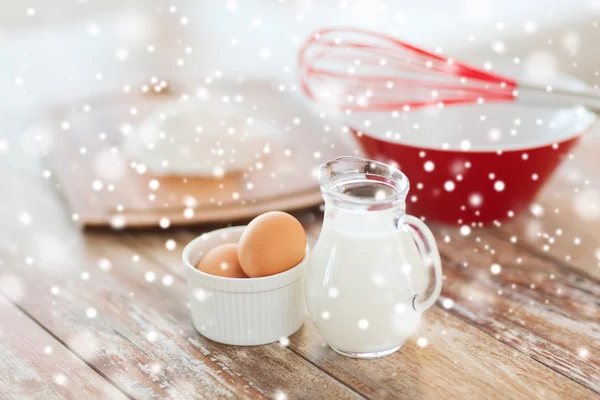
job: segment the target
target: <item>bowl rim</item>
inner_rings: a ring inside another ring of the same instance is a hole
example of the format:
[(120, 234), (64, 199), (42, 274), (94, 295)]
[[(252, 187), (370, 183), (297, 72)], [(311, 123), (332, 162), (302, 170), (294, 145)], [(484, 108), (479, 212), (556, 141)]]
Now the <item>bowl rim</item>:
[[(489, 149), (484, 148), (480, 149), (475, 148), (467, 150), (452, 148), (445, 149), (441, 147), (435, 147), (427, 145), (417, 145), (413, 143), (404, 143), (399, 141), (389, 140), (376, 134), (372, 134), (362, 129), (357, 129), (350, 125), (348, 125), (351, 132), (356, 136), (360, 133), (372, 140), (383, 142), (398, 148), (411, 148), (417, 150), (422, 150), (430, 152), (439, 152), (461, 154), (465, 155), (474, 154), (489, 154), (518, 153), (527, 152), (563, 144), (578, 139), (583, 135), (592, 130), (600, 122), (600, 118), (595, 117), (592, 121), (569, 136), (553, 142), (549, 142), (541, 144), (528, 144), (521, 147), (512, 146), (507, 148)], [(359, 136), (358, 140), (361, 140)]]
[[(555, 140), (546, 140), (542, 142), (533, 142), (530, 140), (508, 145), (498, 145), (495, 149), (491, 145), (481, 146), (474, 145), (471, 149), (465, 150), (458, 148), (444, 148), (440, 145), (436, 146), (429, 143), (417, 144), (414, 141), (408, 142), (385, 137), (384, 133), (374, 133), (368, 129), (358, 128), (355, 120), (351, 119), (346, 120), (346, 124), (351, 132), (356, 136), (362, 135), (374, 140), (387, 143), (391, 145), (402, 147), (407, 147), (424, 150), (433, 151), (453, 152), (462, 154), (477, 153), (488, 154), (502, 152), (522, 152), (552, 146), (570, 141), (582, 135), (592, 129), (600, 120), (598, 115), (592, 112), (587, 109), (583, 109), (583, 115), (586, 119), (579, 128), (573, 124), (567, 134), (562, 135)], [(490, 105), (500, 105), (498, 104), (511, 105), (517, 107), (530, 107), (532, 106), (516, 103), (504, 103), (498, 102)], [(482, 107), (481, 105), (466, 104), (451, 106), (456, 109), (463, 107)], [(554, 108), (555, 112), (566, 109)], [(577, 122), (574, 118), (573, 122)]]
[(301, 278), (304, 272), (304, 268), (308, 261), (310, 250), (308, 243), (306, 246), (304, 258), (297, 264), (293, 267), (277, 274), (262, 277), (252, 278), (238, 278), (224, 277), (213, 275), (197, 270), (194, 266), (191, 261), (192, 252), (200, 248), (206, 248), (206, 243), (211, 236), (215, 237), (226, 233), (230, 235), (226, 238), (223, 238), (219, 244), (230, 243), (236, 243), (246, 226), (233, 226), (207, 232), (191, 240), (184, 248), (182, 252), (182, 259), (187, 271), (188, 283), (191, 283), (191, 279), (200, 280), (203, 287), (213, 290), (228, 292), (258, 292), (272, 290), (289, 285)]

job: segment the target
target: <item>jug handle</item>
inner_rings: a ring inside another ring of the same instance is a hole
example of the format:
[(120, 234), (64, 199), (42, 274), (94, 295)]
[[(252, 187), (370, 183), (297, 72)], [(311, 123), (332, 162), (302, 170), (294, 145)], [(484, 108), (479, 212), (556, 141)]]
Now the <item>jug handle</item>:
[(408, 230), (416, 244), (426, 269), (432, 264), (434, 269), (434, 286), (431, 294), (425, 300), (419, 300), (420, 294), (414, 296), (413, 301), (413, 307), (415, 311), (422, 312), (429, 308), (435, 303), (441, 292), (443, 278), (442, 273), (441, 259), (434, 236), (428, 227), (418, 218), (406, 214), (402, 220), (402, 225), (398, 227), (401, 230)]

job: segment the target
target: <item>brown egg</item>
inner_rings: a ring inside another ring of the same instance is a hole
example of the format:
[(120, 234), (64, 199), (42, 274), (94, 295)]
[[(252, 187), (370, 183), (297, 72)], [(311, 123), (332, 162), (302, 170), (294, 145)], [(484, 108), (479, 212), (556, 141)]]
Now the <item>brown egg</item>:
[(251, 221), (243, 232), (239, 242), (238, 257), (243, 271), (250, 277), (261, 277), (276, 274), (287, 270), (298, 264), (305, 257), (306, 237), (304, 229), (297, 219), (287, 213), (275, 211), (262, 214)]
[(248, 277), (241, 268), (238, 258), (238, 244), (234, 243), (227, 243), (218, 246), (210, 250), (198, 263), (196, 267), (199, 270), (208, 274), (224, 277), (233, 278), (246, 278)]

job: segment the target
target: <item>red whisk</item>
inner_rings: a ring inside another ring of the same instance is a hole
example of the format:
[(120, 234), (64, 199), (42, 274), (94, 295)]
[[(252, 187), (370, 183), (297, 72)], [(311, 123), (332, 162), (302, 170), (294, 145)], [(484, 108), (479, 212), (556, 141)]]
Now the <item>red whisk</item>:
[(443, 106), (451, 104), (520, 101), (558, 107), (584, 106), (595, 112), (600, 112), (600, 96), (587, 92), (568, 91), (522, 84), (510, 78), (469, 66), (459, 61), (424, 50), (383, 34), (350, 28), (333, 28), (318, 31), (311, 35), (299, 53), (300, 78), (304, 91), (314, 100), (331, 105), (343, 110), (362, 111), (395, 111), (431, 105)]

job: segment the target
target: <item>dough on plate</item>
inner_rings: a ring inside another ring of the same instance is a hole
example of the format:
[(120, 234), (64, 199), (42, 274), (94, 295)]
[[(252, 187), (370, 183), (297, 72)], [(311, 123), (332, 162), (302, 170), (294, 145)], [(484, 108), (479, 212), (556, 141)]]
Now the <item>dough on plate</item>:
[(267, 123), (252, 117), (253, 111), (250, 104), (235, 101), (233, 96), (226, 102), (220, 93), (213, 93), (212, 88), (210, 95), (202, 98), (177, 99), (161, 107), (126, 135), (123, 145), (124, 152), (129, 159), (139, 164), (144, 164), (149, 172), (155, 175), (175, 175), (219, 177), (232, 172), (245, 170), (256, 162), (259, 157), (264, 157), (263, 148), (278, 139), (275, 129)]

